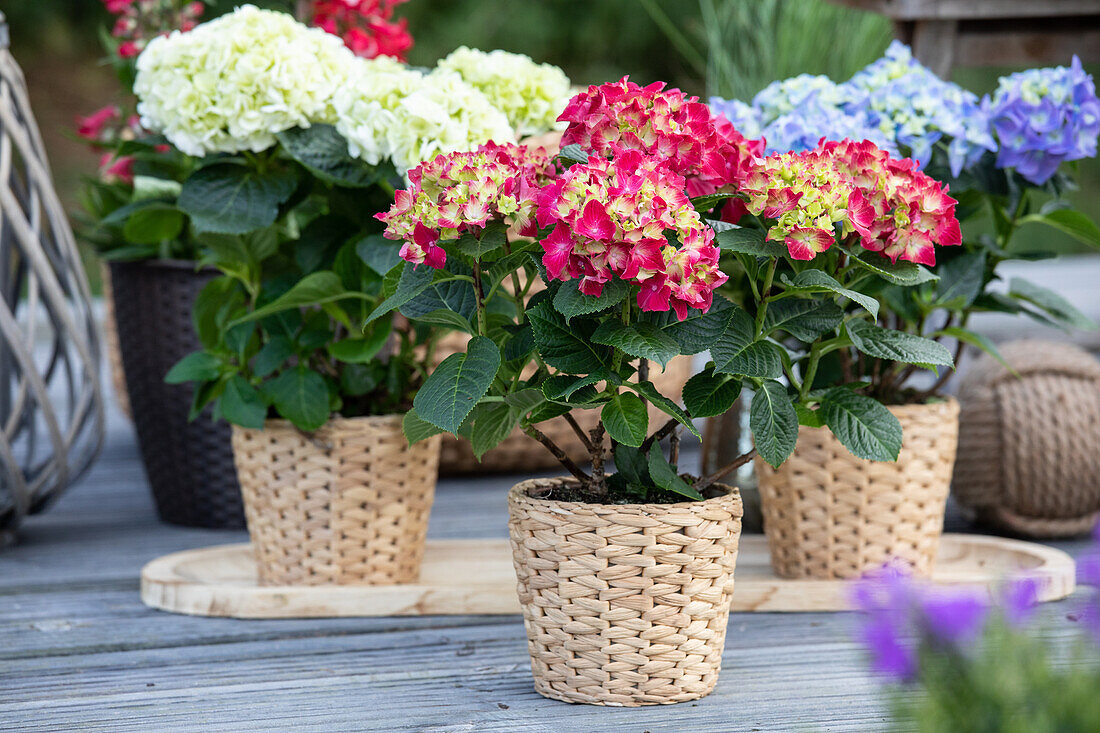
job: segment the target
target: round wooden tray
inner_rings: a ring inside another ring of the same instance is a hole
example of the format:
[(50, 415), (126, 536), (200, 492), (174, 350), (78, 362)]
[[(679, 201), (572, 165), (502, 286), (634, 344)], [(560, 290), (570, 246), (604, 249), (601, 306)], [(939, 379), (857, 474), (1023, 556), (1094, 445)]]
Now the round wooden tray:
[[(195, 615), (244, 618), (349, 617), (452, 614), (519, 614), (510, 549), (506, 540), (445, 540), (428, 542), (420, 582), (414, 585), (380, 586), (259, 586), (249, 544), (224, 545), (176, 553), (153, 560), (142, 569), (141, 594), (144, 604), (162, 610)], [(1043, 545), (989, 536), (949, 534), (943, 536), (932, 583), (971, 586), (994, 592), (1006, 579), (1033, 578), (1038, 582), (1038, 599), (1043, 602), (1065, 598), (1075, 588), (1075, 564), (1066, 553)], [(758, 535), (743, 535), (737, 565), (732, 611), (843, 611), (847, 609), (848, 581), (778, 579), (771, 570), (765, 538)]]

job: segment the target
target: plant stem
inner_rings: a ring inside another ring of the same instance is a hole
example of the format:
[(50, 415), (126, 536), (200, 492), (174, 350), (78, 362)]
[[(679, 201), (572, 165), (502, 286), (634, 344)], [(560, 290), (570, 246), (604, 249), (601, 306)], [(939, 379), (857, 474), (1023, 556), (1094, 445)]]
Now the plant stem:
[(653, 445), (672, 433), (679, 424), (677, 420), (673, 418), (668, 421), (659, 429), (647, 438), (642, 444), (639, 449), (643, 453), (647, 452)]
[(545, 446), (558, 461), (575, 477), (581, 482), (582, 488), (588, 490), (592, 480), (561, 448), (548, 437), (532, 425), (528, 425), (524, 429), (525, 433)]
[(696, 482), (694, 486), (696, 490), (701, 492), (733, 471), (752, 460), (756, 453), (755, 447), (748, 452), (738, 457), (728, 464), (709, 475)]
[(768, 268), (766, 272), (763, 286), (760, 291), (760, 301), (761, 305), (756, 314), (755, 333), (755, 338), (759, 339), (762, 332), (768, 304), (768, 294), (772, 286), (775, 272), (777, 266), (778, 258), (771, 258)]

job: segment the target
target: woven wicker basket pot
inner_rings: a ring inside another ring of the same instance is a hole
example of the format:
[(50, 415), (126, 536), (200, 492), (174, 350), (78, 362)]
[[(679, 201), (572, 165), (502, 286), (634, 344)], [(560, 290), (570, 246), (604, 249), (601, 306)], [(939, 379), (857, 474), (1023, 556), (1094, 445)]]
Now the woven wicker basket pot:
[(209, 528), (244, 528), (244, 515), (230, 447), (230, 427), (223, 421), (214, 422), (208, 409), (193, 421), (188, 419), (192, 401), (192, 385), (167, 385), (163, 378), (179, 359), (201, 348), (191, 320), (195, 297), (218, 272), (211, 270), (196, 271), (194, 262), (158, 260), (138, 262), (112, 262), (110, 268), (114, 323), (130, 409), (144, 465), (160, 518), (170, 523)]
[(827, 428), (800, 427), (795, 453), (776, 470), (757, 458), (756, 464), (764, 523), (773, 569), (782, 578), (853, 579), (886, 563), (900, 561), (921, 577), (930, 575), (937, 554), (958, 440), (958, 402), (950, 400), (931, 404), (898, 406), (889, 408), (903, 426), (903, 446), (897, 462), (873, 462), (854, 457)]
[(509, 530), (536, 691), (547, 697), (568, 702), (623, 706), (676, 703), (698, 699), (712, 691), (718, 678), (733, 587), (742, 512), (740, 497), (736, 488), (715, 487), (714, 496), (704, 501), (669, 504), (602, 505), (536, 498), (568, 479), (532, 479), (515, 485), (509, 495)]
[(1015, 375), (989, 356), (980, 356), (959, 382), (960, 442), (952, 489), (957, 501), (986, 523), (1017, 534), (1034, 537), (1070, 537), (1091, 532), (1100, 516), (1100, 360), (1082, 349), (1069, 343), (1027, 340), (1001, 345), (1001, 356), (1015, 369)]
[(269, 420), (263, 430), (233, 427), (232, 444), (249, 528), (261, 585), (384, 585), (416, 582), (419, 577), (438, 467), (439, 436), (408, 446), (401, 428), (401, 415), (334, 419), (312, 434), (303, 433), (285, 420)]

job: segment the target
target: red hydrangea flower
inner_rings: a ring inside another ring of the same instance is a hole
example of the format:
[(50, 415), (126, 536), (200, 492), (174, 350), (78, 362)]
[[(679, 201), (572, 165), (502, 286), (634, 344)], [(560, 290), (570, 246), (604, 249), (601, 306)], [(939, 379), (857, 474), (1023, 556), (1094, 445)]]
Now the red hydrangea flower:
[(541, 243), (544, 249), (543, 261), (550, 279), (568, 280), (580, 278), (580, 291), (598, 297), (613, 276), (639, 284), (638, 304), (645, 311), (675, 311), (681, 320), (687, 316), (687, 308), (710, 309), (713, 290), (728, 279), (718, 268), (719, 249), (713, 244), (714, 231), (704, 224), (687, 197), (684, 177), (672, 171), (664, 159), (645, 155), (636, 150), (626, 150), (612, 160), (595, 156), (570, 167), (553, 183), (543, 188), (538, 201), (538, 222), (541, 227), (555, 226)]
[(526, 237), (536, 234), (534, 218), (537, 191), (554, 173), (551, 161), (545, 149), (513, 144), (482, 144), (476, 151), (443, 154), (409, 171), (410, 189), (396, 191), (395, 201), (390, 210), (375, 217), (386, 224), (384, 237), (405, 240), (399, 255), (407, 261), (440, 269), (445, 263), (446, 254), (437, 242), (456, 238), (463, 233), (479, 231), (492, 221), (506, 221)]
[(947, 195), (947, 187), (919, 171), (913, 161), (894, 159), (868, 141), (822, 142), (817, 149), (800, 153), (776, 153), (761, 161), (742, 183), (739, 190), (749, 199), (744, 205), (749, 213), (777, 221), (768, 231), (768, 239), (785, 242), (793, 259), (808, 260), (832, 246), (838, 226), (842, 235), (856, 234), (863, 248), (881, 253), (894, 261), (901, 259), (928, 265), (935, 265), (934, 245), (960, 245), (962, 236), (954, 212), (956, 201)]
[(750, 169), (752, 160), (763, 153), (763, 141), (748, 141), (723, 117), (714, 115), (708, 106), (676, 89), (665, 90), (663, 81), (641, 87), (624, 77), (620, 81), (592, 87), (572, 98), (558, 120), (569, 123), (562, 139), (562, 145), (577, 144), (587, 152), (600, 156), (632, 149), (663, 159), (671, 171), (685, 177), (689, 197), (712, 193), (725, 186), (738, 183)]
[(342, 38), (347, 46), (358, 56), (369, 58), (385, 55), (404, 61), (414, 42), (407, 30), (407, 19), (393, 20), (393, 8), (406, 0), (314, 0), (312, 7), (314, 25)]

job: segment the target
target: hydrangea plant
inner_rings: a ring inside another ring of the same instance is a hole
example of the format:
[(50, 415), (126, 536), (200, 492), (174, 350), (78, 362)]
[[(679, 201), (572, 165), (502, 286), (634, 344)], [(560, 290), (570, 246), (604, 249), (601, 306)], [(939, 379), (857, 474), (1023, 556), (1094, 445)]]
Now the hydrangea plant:
[[(746, 140), (696, 99), (657, 84), (642, 88), (626, 79), (579, 93), (566, 107), (563, 153), (551, 162), (541, 150), (495, 146), (439, 157), (410, 173), (411, 188), (397, 192), (392, 209), (381, 216), (406, 261), (394, 299), (373, 312), (371, 320), (396, 308), (426, 314), (413, 320), (445, 321), (471, 335), (467, 351), (447, 358), (419, 390), (404, 427), (411, 442), (444, 431), (467, 437), (480, 457), (517, 427), (545, 445), (575, 478), (588, 501), (668, 501), (702, 498), (704, 490), (754, 455), (742, 455), (710, 476), (695, 478), (678, 473), (678, 430), (696, 431), (691, 419), (725, 413), (746, 384), (756, 390), (751, 423), (759, 454), (776, 466), (793, 451), (800, 413), (829, 425), (853, 451), (881, 459), (896, 458), (902, 437), (896, 419), (876, 401), (844, 388), (821, 395), (811, 388), (819, 359), (858, 340), (866, 350), (889, 348), (919, 364), (950, 364), (950, 354), (932, 341), (875, 327), (876, 300), (857, 290), (870, 274), (917, 282), (928, 275), (916, 262), (930, 262), (931, 239), (958, 239), (952, 199), (907, 161), (896, 161), (869, 145), (828, 146), (811, 154), (759, 161), (760, 144)], [(682, 406), (657, 390), (648, 375), (677, 357), (710, 351), (714, 362), (685, 385)], [(750, 312), (716, 293), (728, 277), (718, 266), (722, 248), (740, 257), (755, 297)], [(591, 456), (590, 473), (575, 464), (538, 426), (557, 416), (569, 421)], [(738, 227), (702, 215), (734, 196), (751, 219)], [(601, 420), (591, 432), (582, 431), (570, 412), (598, 408)], [(780, 333), (796, 333), (812, 344), (806, 353), (783, 348)], [(668, 415), (665, 423), (649, 425), (647, 403)], [(618, 472), (606, 472), (612, 457)]]
[[(1038, 580), (1028, 579), (1007, 583), (993, 603), (972, 591), (928, 588), (891, 569), (856, 583), (851, 598), (861, 613), (857, 634), (874, 670), (888, 686), (896, 730), (939, 731), (952, 730), (1031, 731), (1087, 731), (1100, 727), (1100, 700), (1095, 693), (1100, 685), (1100, 528), (1093, 547), (1078, 561), (1078, 583), (1092, 587), (1068, 616), (1068, 623), (1076, 623), (1082, 633), (1058, 634), (1070, 648), (1052, 649), (1037, 633), (1051, 628), (1042, 622), (1037, 602)], [(1061, 663), (1068, 653), (1070, 664)]]
[[(1076, 59), (1069, 68), (1037, 69), (1003, 78), (996, 93), (984, 99), (934, 75), (914, 59), (907, 46), (894, 42), (882, 58), (839, 85), (819, 77), (799, 77), (769, 86), (751, 106), (712, 99), (714, 110), (750, 121), (768, 138), (767, 150), (800, 152), (817, 146), (814, 134), (828, 141), (869, 139), (882, 149), (909, 157), (918, 169), (949, 188), (964, 226), (963, 246), (946, 251), (939, 268), (922, 283), (883, 282), (873, 292), (880, 305), (880, 322), (908, 333), (955, 344), (956, 362), (968, 344), (999, 356), (993, 344), (967, 327), (972, 313), (982, 311), (1017, 313), (1069, 328), (1091, 328), (1094, 324), (1057, 293), (1016, 277), (1004, 288), (997, 267), (1006, 260), (1040, 258), (1048, 255), (1021, 251), (1013, 239), (1020, 226), (1040, 224), (1054, 227), (1088, 244), (1100, 247), (1100, 229), (1064, 198), (1073, 187), (1071, 161), (1095, 155), (1100, 122), (1095, 85)], [(886, 401), (922, 401), (936, 395), (951, 375), (947, 370), (926, 389), (912, 389), (909, 379), (918, 367), (902, 364), (884, 354), (873, 360), (848, 360), (840, 353), (829, 356), (818, 375), (822, 385), (863, 380), (879, 384), (870, 388)], [(725, 218), (737, 222), (740, 208), (725, 211)]]

